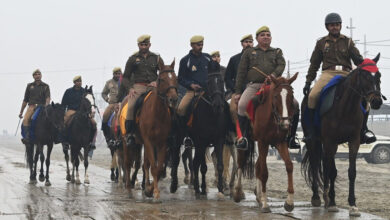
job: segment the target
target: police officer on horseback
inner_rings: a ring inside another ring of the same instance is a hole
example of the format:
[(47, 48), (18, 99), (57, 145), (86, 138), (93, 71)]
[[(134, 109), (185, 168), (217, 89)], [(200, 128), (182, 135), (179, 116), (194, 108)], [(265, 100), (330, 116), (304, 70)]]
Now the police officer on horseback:
[[(273, 75), (276, 77), (280, 77), (285, 69), (285, 61), (282, 50), (278, 48), (274, 48), (270, 46), (272, 38), (270, 30), (268, 26), (261, 26), (256, 32), (256, 39), (259, 44), (255, 47), (246, 49), (243, 53), (239, 65), (236, 79), (234, 100), (238, 105), (238, 121), (242, 136), (238, 138), (236, 145), (237, 149), (246, 150), (248, 145), (247, 137), (249, 132), (249, 120), (246, 115), (246, 108), (250, 100), (261, 87), (267, 78), (258, 72), (258, 69), (267, 75)], [(296, 129), (299, 119), (299, 110), (297, 110), (295, 116), (292, 122), (292, 129), (288, 138), (289, 148), (300, 148), (299, 144), (295, 142)], [(299, 108), (297, 102), (295, 102), (296, 108), (297, 109)]]
[[(45, 83), (41, 80), (42, 76), (41, 70), (37, 69), (33, 73), (34, 82), (27, 84), (24, 97), (20, 111), (19, 118), (23, 118), (22, 129), (23, 138), (22, 139), (22, 143), (26, 144), (30, 143), (31, 139), (31, 128), (30, 126), (31, 122), (31, 118), (33, 115), (35, 110), (38, 105), (48, 105), (50, 102), (50, 90), (49, 85)], [(23, 112), (27, 105), (29, 105), (23, 117)]]
[[(73, 79), (74, 86), (66, 90), (63, 96), (61, 104), (66, 108), (66, 110), (64, 118), (64, 123), (66, 127), (65, 132), (64, 139), (66, 140), (62, 140), (64, 143), (64, 147), (68, 147), (67, 139), (68, 131), (67, 131), (69, 127), (74, 114), (75, 114), (78, 109), (79, 109), (81, 101), (86, 91), (82, 86), (82, 80), (81, 76), (77, 75)], [(95, 146), (94, 139), (97, 130), (96, 127), (96, 122), (93, 117), (95, 113), (91, 112), (93, 113), (90, 116), (91, 122), (93, 126), (92, 127), (91, 135), (90, 140), (90, 149), (92, 150), (96, 148)]]
[(129, 145), (135, 143), (134, 134), (136, 126), (134, 115), (134, 106), (137, 100), (141, 95), (157, 85), (156, 82), (158, 76), (157, 72), (159, 67), (159, 61), (163, 62), (159, 55), (150, 51), (149, 49), (151, 45), (150, 41), (151, 35), (142, 35), (137, 39), (139, 51), (130, 56), (126, 64), (123, 78), (129, 80), (130, 88), (128, 94), (128, 107), (126, 119), (125, 123), (126, 133), (130, 134), (128, 140)]
[[(325, 19), (325, 26), (329, 33), (328, 35), (323, 37), (318, 40), (310, 60), (311, 63), (306, 78), (306, 83), (303, 92), (306, 97), (308, 94), (308, 108), (310, 121), (304, 140), (306, 141), (311, 141), (315, 134), (314, 119), (316, 105), (322, 89), (334, 76), (338, 75), (347, 76), (352, 69), (351, 59), (357, 67), (363, 60), (363, 58), (353, 42), (353, 40), (340, 33), (342, 26), (342, 20), (339, 14), (335, 13), (329, 13)], [(367, 113), (362, 127), (361, 136), (361, 143), (371, 143), (376, 141), (376, 137), (367, 127), (368, 113)], [(312, 81), (316, 78), (318, 70), (320, 66), (322, 62), (322, 74), (311, 90), (310, 89)], [(372, 136), (368, 136), (367, 133), (371, 133)]]
[[(189, 53), (180, 60), (180, 63), (178, 77), (179, 84), (186, 88), (186, 92), (179, 105), (177, 111), (181, 124), (181, 125), (184, 130), (185, 136), (187, 136), (186, 114), (188, 106), (198, 90), (205, 89), (207, 85), (208, 74), (212, 72), (218, 72), (220, 67), (219, 63), (213, 60), (210, 55), (206, 53), (202, 53), (203, 45), (204, 41), (204, 37), (199, 35), (195, 35), (190, 39), (190, 43), (191, 49)], [(192, 141), (188, 136), (184, 140), (185, 147), (190, 147), (193, 145)]]
[(121, 68), (117, 67), (113, 69), (113, 78), (107, 81), (104, 88), (103, 89), (102, 93), (102, 97), (108, 104), (103, 114), (102, 124), (102, 128), (101, 128), (106, 139), (106, 142), (109, 143), (110, 137), (110, 131), (109, 127), (108, 122), (111, 116), (115, 109), (115, 107), (118, 103), (118, 93), (119, 87), (121, 82), (120, 81), (122, 74)]

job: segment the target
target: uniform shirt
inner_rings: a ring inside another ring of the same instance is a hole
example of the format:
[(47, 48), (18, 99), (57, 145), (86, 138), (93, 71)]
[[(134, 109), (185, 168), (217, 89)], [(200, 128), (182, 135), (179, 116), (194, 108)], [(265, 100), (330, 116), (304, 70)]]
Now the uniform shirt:
[(269, 75), (273, 74), (276, 78), (277, 77), (281, 76), (285, 68), (285, 60), (283, 56), (282, 50), (278, 48), (273, 48), (271, 47), (266, 50), (265, 51), (257, 46), (258, 47), (250, 48), (246, 49), (243, 53), (239, 64), (238, 71), (236, 79), (235, 92), (241, 94), (244, 90), (247, 82), (263, 83), (266, 78), (252, 67), (256, 67), (266, 74)]
[(123, 77), (120, 84), (118, 93), (117, 98), (118, 102), (122, 102), (123, 100), (128, 94), (130, 87), (130, 83), (129, 79)]
[(306, 79), (307, 82), (312, 82), (316, 77), (317, 73), (322, 61), (322, 70), (326, 70), (333, 67), (337, 65), (341, 65), (347, 68), (352, 69), (351, 62), (351, 58), (355, 65), (359, 65), (363, 60), (363, 59), (359, 51), (356, 47), (352, 39), (341, 34), (335, 41), (328, 35), (319, 39), (316, 44), (315, 48), (312, 54), (310, 61), (311, 62)]
[(104, 88), (103, 89), (102, 94), (102, 98), (107, 102), (110, 104), (113, 104), (118, 102), (117, 95), (118, 95), (119, 85), (119, 80), (117, 80), (111, 79), (107, 81)]
[(234, 93), (234, 88), (236, 80), (237, 73), (239, 64), (242, 54), (242, 52), (235, 55), (230, 58), (226, 69), (224, 81), (225, 81), (225, 86), (228, 91), (233, 91)]
[(187, 89), (192, 90), (190, 86), (192, 84), (198, 84), (203, 88), (207, 88), (208, 73), (214, 72), (218, 72), (220, 69), (220, 65), (216, 62), (212, 60), (210, 55), (206, 53), (202, 53), (198, 55), (193, 54), (190, 50), (189, 54), (184, 57), (180, 60), (180, 63), (178, 77), (179, 84)]
[(156, 53), (148, 52), (146, 59), (144, 56), (143, 56), (138, 52), (129, 57), (125, 67), (124, 75), (123, 77), (128, 79), (130, 81), (130, 85), (132, 88), (135, 83), (149, 83), (157, 80), (158, 75), (157, 75), (159, 59), (161, 59), (160, 56), (155, 54)]
[(27, 84), (23, 101), (29, 104), (45, 105), (46, 103), (46, 99), (49, 98), (50, 98), (50, 90), (49, 86), (45, 83), (41, 81), (38, 85), (36, 82), (34, 82)]
[(77, 111), (79, 108), (81, 101), (82, 98), (85, 92), (85, 89), (81, 87), (82, 88), (76, 89), (75, 86), (72, 87), (66, 90), (63, 96), (61, 104), (69, 110), (73, 110)]

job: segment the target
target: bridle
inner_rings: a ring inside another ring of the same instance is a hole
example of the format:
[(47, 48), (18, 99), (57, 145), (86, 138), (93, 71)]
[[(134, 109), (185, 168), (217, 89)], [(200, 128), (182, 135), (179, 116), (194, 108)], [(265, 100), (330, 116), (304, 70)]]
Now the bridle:
[[(208, 101), (204, 94), (201, 94), (200, 97), (203, 100), (208, 104), (211, 106), (213, 106), (211, 102), (211, 100), (213, 100), (215, 96), (219, 95), (223, 100), (224, 98), (224, 92), (220, 91), (221, 90), (216, 90), (211, 93), (210, 94), (208, 90), (206, 93), (209, 99)], [(215, 76), (220, 76), (220, 74), (218, 73), (213, 73), (208, 75), (208, 83), (211, 80), (213, 80)], [(201, 89), (197, 91), (194, 92), (200, 92), (205, 90)]]
[[(281, 116), (277, 110), (276, 108), (275, 99), (276, 101), (275, 97), (280, 94), (277, 94), (276, 96), (275, 94), (272, 100), (272, 110), (271, 114), (273, 115), (275, 122), (275, 123), (278, 127), (278, 131), (279, 133), (279, 128), (282, 128), (283, 124), (283, 121), (288, 120), (290, 128), (291, 126), (292, 117), (289, 116), (285, 117)], [(275, 88), (274, 86), (274, 90), (276, 90), (276, 88), (281, 87), (285, 88), (289, 91), (292, 91), (293, 89), (291, 85), (287, 83), (280, 83), (282, 84), (277, 84)], [(290, 130), (289, 128), (288, 130)]]
[(380, 90), (377, 89), (376, 83), (375, 81), (374, 89), (370, 89), (369, 91), (365, 92), (362, 91), (361, 86), (360, 78), (358, 74), (360, 73), (362, 67), (370, 65), (374, 65), (372, 64), (364, 64), (366, 65), (359, 66), (356, 71), (358, 72), (349, 74), (347, 77), (351, 77), (354, 75), (352, 74), (356, 74), (357, 82), (357, 88), (359, 89), (356, 89), (350, 85), (347, 87), (349, 88), (360, 97), (366, 101), (369, 102), (372, 100), (368, 100), (368, 99), (372, 93), (373, 94), (379, 96), (385, 99), (387, 98), (383, 96)]
[[(157, 93), (158, 97), (162, 99), (165, 104), (167, 101), (167, 97), (168, 99), (167, 95), (168, 91), (173, 88), (177, 93), (177, 86), (172, 85), (170, 86), (169, 86), (162, 92), (159, 91), (159, 89), (157, 89)], [(159, 74), (164, 73), (175, 73), (173, 69), (165, 69), (167, 70), (163, 70), (159, 72)], [(160, 77), (158, 77), (158, 83), (157, 88), (160, 83)]]

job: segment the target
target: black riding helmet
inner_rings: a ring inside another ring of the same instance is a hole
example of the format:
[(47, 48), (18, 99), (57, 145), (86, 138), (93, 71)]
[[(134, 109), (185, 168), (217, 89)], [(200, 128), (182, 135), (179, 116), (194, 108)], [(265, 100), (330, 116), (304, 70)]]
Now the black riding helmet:
[(342, 23), (342, 20), (340, 15), (336, 13), (331, 13), (327, 15), (325, 19), (325, 25), (329, 24), (338, 23)]

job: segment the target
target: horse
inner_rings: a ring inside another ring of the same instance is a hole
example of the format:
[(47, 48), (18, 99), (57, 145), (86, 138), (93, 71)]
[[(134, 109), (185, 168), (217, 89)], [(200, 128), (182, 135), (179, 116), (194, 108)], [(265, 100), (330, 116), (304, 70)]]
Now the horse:
[[(45, 179), (45, 186), (50, 186), (51, 184), (49, 178), (50, 156), (53, 148), (53, 144), (58, 138), (59, 133), (64, 129), (64, 116), (65, 110), (60, 104), (52, 102), (50, 105), (45, 106), (41, 106), (40, 112), (39, 114), (33, 123), (35, 124), (34, 133), (34, 139), (30, 143), (26, 144), (26, 156), (27, 162), (29, 166), (30, 172), (30, 183), (33, 184), (37, 183), (36, 177), (36, 173), (38, 158), (40, 155), (41, 166), (39, 178), (39, 181), (43, 182)], [(46, 169), (46, 175), (44, 175), (43, 164), (45, 160), (45, 156), (43, 152), (43, 147), (45, 144), (47, 146)], [(36, 151), (34, 156), (34, 144), (36, 147)]]
[[(330, 212), (338, 212), (335, 201), (335, 182), (337, 175), (337, 171), (335, 163), (335, 156), (339, 144), (347, 142), (349, 147), (349, 167), (348, 171), (349, 183), (349, 191), (348, 202), (350, 207), (349, 212), (349, 216), (361, 216), (356, 204), (355, 191), (356, 167), (356, 158), (360, 145), (361, 131), (364, 115), (361, 104), (365, 102), (374, 109), (379, 109), (382, 104), (382, 98), (380, 86), (380, 79), (381, 75), (379, 71), (376, 67), (380, 55), (378, 54), (371, 62), (371, 64), (362, 64), (348, 74), (343, 81), (336, 85), (335, 97), (332, 105), (328, 111), (321, 116), (321, 120), (320, 130), (314, 139), (306, 144), (307, 150), (302, 163), (302, 171), (308, 184), (311, 188), (313, 193), (311, 200), (312, 206), (321, 206), (321, 201), (318, 190), (320, 187), (323, 192), (324, 206)], [(307, 104), (307, 96), (302, 103), (302, 117), (304, 115)], [(301, 123), (305, 134), (308, 128), (307, 123)], [(375, 66), (376, 72), (365, 70), (365, 68)]]
[[(192, 110), (192, 124), (189, 129), (189, 135), (193, 141), (195, 149), (195, 156), (193, 160), (194, 176), (194, 188), (196, 195), (206, 195), (206, 177), (207, 167), (205, 157), (206, 148), (212, 145), (216, 153), (217, 160), (218, 180), (217, 186), (219, 191), (218, 196), (223, 198), (223, 183), (222, 174), (223, 170), (222, 151), (226, 136), (228, 132), (230, 116), (229, 111), (229, 107), (224, 98), (224, 82), (221, 73), (208, 73), (207, 88), (199, 93), (195, 98), (194, 108)], [(199, 188), (199, 169), (201, 167), (202, 179), (201, 192)], [(171, 169), (177, 169), (176, 165)]]
[[(96, 129), (96, 124), (93, 124), (91, 120), (92, 111), (92, 107), (95, 107), (95, 100), (92, 89), (91, 85), (88, 89), (87, 85), (85, 88), (85, 92), (81, 100), (79, 108), (73, 116), (67, 130), (70, 147), (72, 168), (72, 174), (70, 177), (69, 164), (69, 158), (68, 149), (64, 148), (63, 151), (64, 151), (67, 168), (67, 180), (77, 184), (81, 184), (79, 177), (78, 167), (80, 162), (81, 149), (84, 148), (84, 163), (85, 171), (84, 184), (90, 184), (89, 177), (87, 172), (88, 164), (88, 154), (90, 150), (90, 144), (95, 135)], [(76, 170), (76, 176), (74, 175)]]
[(119, 182), (119, 185), (123, 183), (122, 175), (123, 161), (123, 142), (121, 136), (121, 131), (119, 123), (120, 112), (119, 109), (119, 104), (116, 104), (114, 108), (113, 116), (111, 116), (111, 119), (106, 123), (109, 123), (109, 143), (108, 145), (110, 150), (111, 156), (111, 175), (110, 177), (112, 181)]
[[(268, 153), (269, 145), (275, 145), (281, 157), (285, 163), (288, 179), (288, 195), (284, 205), (286, 211), (290, 212), (294, 209), (293, 196), (294, 192), (293, 183), (293, 165), (289, 156), (287, 138), (291, 125), (291, 121), (295, 111), (293, 91), (291, 84), (296, 80), (298, 74), (297, 72), (294, 76), (288, 79), (281, 77), (276, 78), (272, 75), (270, 75), (270, 86), (260, 95), (254, 97), (255, 112), (252, 121), (252, 134), (253, 138), (257, 143), (259, 156), (256, 162), (255, 169), (257, 183), (255, 191), (257, 201), (261, 207), (261, 211), (266, 213), (271, 211), (267, 202), (266, 187), (268, 176), (268, 170), (266, 162), (266, 158)], [(235, 200), (239, 201), (242, 191), (238, 187), (242, 187), (240, 183), (237, 185), (237, 189), (235, 192)], [(240, 182), (241, 178), (239, 175), (238, 179)], [(240, 176), (242, 172), (238, 171)], [(242, 160), (237, 163), (242, 163)], [(239, 160), (243, 158), (240, 156)]]

